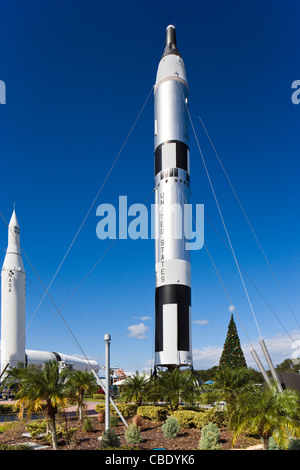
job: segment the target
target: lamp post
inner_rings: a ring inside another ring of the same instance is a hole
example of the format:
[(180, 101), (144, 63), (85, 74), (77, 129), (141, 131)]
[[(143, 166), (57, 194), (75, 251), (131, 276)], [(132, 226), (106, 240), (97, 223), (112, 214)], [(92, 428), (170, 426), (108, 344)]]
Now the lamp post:
[(106, 334), (104, 335), (105, 347), (105, 358), (106, 368), (105, 381), (106, 383), (105, 388), (106, 386), (105, 395), (105, 430), (108, 430), (110, 427), (110, 344), (111, 338), (110, 334)]

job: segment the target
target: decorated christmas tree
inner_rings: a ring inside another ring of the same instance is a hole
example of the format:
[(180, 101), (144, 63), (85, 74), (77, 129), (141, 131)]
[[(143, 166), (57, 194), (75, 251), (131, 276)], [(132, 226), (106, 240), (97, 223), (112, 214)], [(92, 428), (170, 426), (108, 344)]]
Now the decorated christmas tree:
[(231, 318), (228, 326), (228, 330), (219, 364), (219, 368), (223, 368), (228, 367), (232, 368), (247, 367), (247, 366), (243, 352), (240, 343), (235, 322), (233, 318), (233, 314), (231, 314)]

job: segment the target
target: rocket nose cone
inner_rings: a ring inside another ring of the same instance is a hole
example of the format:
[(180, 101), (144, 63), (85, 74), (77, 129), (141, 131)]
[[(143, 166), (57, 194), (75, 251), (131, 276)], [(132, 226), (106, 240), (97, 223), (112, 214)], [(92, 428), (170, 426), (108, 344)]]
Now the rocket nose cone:
[(20, 239), (20, 229), (18, 221), (16, 215), (15, 210), (14, 210), (11, 218), (10, 221), (8, 229), (8, 251), (14, 250), (16, 253), (20, 253), (19, 247)]
[(11, 217), (9, 224), (9, 227), (18, 227), (16, 228), (20, 229), (19, 223), (17, 218), (15, 210), (14, 210)]
[(15, 210), (14, 210), (11, 218), (10, 221), (9, 225), (11, 225), (19, 227), (18, 221), (17, 219)]
[(7, 247), (6, 254), (3, 265), (3, 269), (10, 269), (14, 270), (16, 269), (25, 273), (23, 264), (22, 260), (20, 242), (20, 230), (18, 221), (16, 215), (15, 211), (14, 209), (8, 228), (8, 243)]
[(169, 25), (166, 29), (165, 49), (164, 52), (163, 56), (170, 54), (180, 55), (179, 54), (176, 42), (176, 30), (174, 26), (173, 25)]

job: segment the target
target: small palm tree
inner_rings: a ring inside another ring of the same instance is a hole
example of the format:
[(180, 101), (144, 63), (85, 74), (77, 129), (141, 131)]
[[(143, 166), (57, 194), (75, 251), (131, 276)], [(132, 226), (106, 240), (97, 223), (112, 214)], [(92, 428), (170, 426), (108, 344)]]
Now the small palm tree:
[(71, 397), (76, 401), (78, 409), (78, 415), (80, 420), (83, 420), (84, 400), (83, 402), (84, 393), (93, 391), (97, 386), (95, 377), (88, 371), (84, 371), (76, 370), (71, 373), (69, 377), (67, 382), (67, 386), (69, 393), (70, 397)]
[(182, 400), (188, 403), (193, 403), (198, 397), (199, 393), (199, 389), (195, 375), (188, 369), (185, 370), (175, 369), (173, 370), (159, 371), (157, 377), (152, 380), (152, 384), (151, 397), (156, 400), (163, 398), (168, 403), (173, 412), (178, 408), (180, 400)]
[(148, 383), (149, 379), (143, 374), (139, 374), (138, 370), (133, 376), (127, 377), (123, 383), (120, 388), (120, 392), (119, 396), (121, 401), (126, 402), (133, 402), (139, 406), (145, 401), (148, 394)]
[(229, 414), (239, 394), (248, 390), (252, 390), (253, 384), (253, 380), (252, 375), (250, 371), (244, 367), (238, 368), (233, 368), (225, 367), (218, 370), (216, 374), (216, 381), (215, 385), (220, 389), (220, 393), (222, 397), (226, 402)]
[(28, 367), (18, 366), (12, 370), (7, 380), (8, 385), (17, 385), (17, 390), (16, 397), (18, 406), (21, 414), (26, 407), (30, 416), (33, 411), (40, 411), (44, 403), (46, 406), (46, 414), (50, 422), (53, 449), (58, 450), (56, 427), (56, 414), (60, 406), (65, 407), (68, 396), (68, 392), (66, 388), (66, 380), (69, 374), (67, 370), (59, 371), (59, 366), (56, 360), (50, 360), (45, 362), (44, 367), (41, 369), (34, 365), (29, 365)]
[(268, 449), (271, 435), (279, 446), (285, 446), (290, 437), (300, 437), (300, 406), (299, 395), (297, 392), (287, 389), (279, 394), (275, 386), (272, 388), (267, 387), (254, 393), (247, 392), (240, 395), (236, 401), (235, 406), (230, 418), (230, 425), (234, 432), (233, 445), (239, 435), (244, 432), (257, 434), (262, 438), (264, 449)]

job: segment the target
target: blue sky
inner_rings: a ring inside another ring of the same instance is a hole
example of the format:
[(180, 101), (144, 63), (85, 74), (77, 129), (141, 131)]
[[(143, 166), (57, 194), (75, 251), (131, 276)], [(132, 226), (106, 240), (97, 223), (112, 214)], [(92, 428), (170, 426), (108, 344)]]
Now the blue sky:
[[(186, 66), (192, 104), (191, 114), (237, 258), (284, 325), (284, 330), (245, 276), (245, 281), (262, 335), (268, 344), (275, 363), (291, 357), (293, 351), (288, 331), (294, 339), (300, 339), (299, 322), (299, 139), (300, 107), (291, 102), (292, 82), (300, 78), (298, 51), (300, 37), (298, 21), (300, 7), (297, 1), (176, 1), (129, 2), (0, 0), (0, 79), (6, 83), (6, 104), (0, 107), (0, 209), (6, 220), (10, 219), (14, 202), (21, 229), (21, 246), (46, 287), (50, 283), (122, 146), (155, 81), (157, 67), (163, 51), (166, 25), (176, 25), (178, 47)], [(104, 333), (111, 333), (112, 365), (131, 370), (149, 368), (153, 356), (154, 334), (154, 240), (118, 240), (102, 259), (92, 273), (65, 305), (70, 296), (110, 245), (111, 241), (101, 241), (96, 237), (97, 205), (104, 203), (118, 204), (118, 195), (127, 195), (129, 204), (143, 203), (153, 189), (153, 99), (151, 95), (130, 137), (49, 291), (67, 323), (86, 354), (104, 363)], [(193, 322), (194, 367), (207, 368), (218, 363), (230, 318), (228, 300), (206, 251), (192, 252), (192, 310)], [(29, 263), (24, 259), (27, 275), (27, 348), (81, 354), (56, 311), (48, 297), (32, 318), (44, 291)], [(205, 221), (205, 241), (248, 335), (255, 345), (259, 335), (233, 259), (209, 224)], [(191, 132), (191, 190), (197, 201), (204, 204), (206, 214), (222, 235), (226, 238), (195, 140)], [(257, 245), (202, 129), (198, 113), (203, 120), (250, 221), (298, 321), (292, 315)], [(7, 227), (0, 221), (0, 249), (3, 260), (7, 243)], [(250, 365), (249, 344), (237, 317), (240, 338)], [(155, 202), (152, 195), (146, 205)]]

